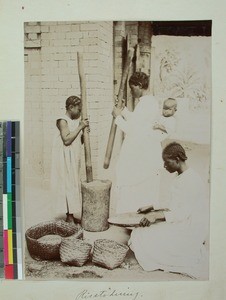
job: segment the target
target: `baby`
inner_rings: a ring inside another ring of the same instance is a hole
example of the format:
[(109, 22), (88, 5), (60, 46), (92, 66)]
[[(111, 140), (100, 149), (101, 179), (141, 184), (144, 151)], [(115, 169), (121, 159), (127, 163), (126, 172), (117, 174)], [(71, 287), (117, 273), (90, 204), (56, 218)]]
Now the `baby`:
[(153, 128), (154, 130), (158, 130), (161, 132), (162, 138), (163, 139), (165, 139), (167, 137), (168, 137), (174, 133), (176, 129), (176, 120), (174, 116), (174, 115), (177, 110), (177, 103), (175, 99), (173, 98), (168, 98), (164, 101), (163, 106), (162, 115), (159, 121), (154, 124)]

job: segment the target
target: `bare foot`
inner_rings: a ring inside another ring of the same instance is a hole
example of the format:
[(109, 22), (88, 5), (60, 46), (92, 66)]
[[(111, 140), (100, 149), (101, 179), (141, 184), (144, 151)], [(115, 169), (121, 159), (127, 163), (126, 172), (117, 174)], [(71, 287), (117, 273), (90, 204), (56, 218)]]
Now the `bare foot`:
[(81, 220), (79, 219), (74, 217), (73, 214), (66, 213), (66, 217), (67, 216), (65, 221), (69, 223), (80, 224), (81, 222)]
[(67, 216), (65, 221), (69, 223), (74, 223), (74, 219), (73, 214), (66, 213), (66, 217)]

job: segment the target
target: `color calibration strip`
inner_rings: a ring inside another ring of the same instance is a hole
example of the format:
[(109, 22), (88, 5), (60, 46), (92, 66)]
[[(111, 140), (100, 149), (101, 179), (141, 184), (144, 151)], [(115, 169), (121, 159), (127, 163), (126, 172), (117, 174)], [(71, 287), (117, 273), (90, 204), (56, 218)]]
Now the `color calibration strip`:
[(22, 279), (22, 260), (21, 225), (20, 200), (20, 149), (19, 151), (20, 130), (18, 121), (2, 121), (0, 124), (0, 278), (11, 279)]

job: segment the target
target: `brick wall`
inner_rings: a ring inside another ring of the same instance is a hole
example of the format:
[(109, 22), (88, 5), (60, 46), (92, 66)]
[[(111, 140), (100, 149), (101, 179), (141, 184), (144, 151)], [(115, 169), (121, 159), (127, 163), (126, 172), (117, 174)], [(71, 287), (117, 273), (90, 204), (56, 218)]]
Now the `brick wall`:
[[(80, 95), (80, 86), (78, 74), (77, 59), (77, 51), (82, 52), (84, 57), (84, 67), (87, 85), (87, 91), (88, 113), (90, 117), (90, 123), (91, 131), (90, 135), (92, 151), (93, 172), (95, 178), (101, 178), (106, 175), (103, 170), (103, 151), (106, 147), (107, 136), (111, 120), (110, 113), (112, 108), (113, 94), (113, 55), (112, 51), (113, 43), (113, 22), (30, 22), (25, 24), (25, 130), (26, 172), (26, 179), (34, 183), (40, 181), (41, 177), (44, 184), (48, 186), (51, 166), (51, 156), (52, 142), (55, 131), (55, 120), (57, 115), (63, 112), (66, 98), (71, 95)], [(84, 167), (82, 175), (84, 179)]]
[[(113, 178), (115, 166), (123, 137), (119, 129), (117, 130), (111, 163), (109, 169), (102, 169), (111, 122), (111, 113), (114, 97), (118, 93), (126, 51), (126, 47), (135, 47), (138, 41), (138, 35), (141, 35), (145, 42), (149, 33), (146, 27), (140, 26), (138, 21), (128, 22), (119, 21), (114, 22), (30, 22), (25, 24), (25, 79), (26, 83), (25, 96), (25, 111), (26, 133), (28, 137), (25, 142), (26, 160), (26, 176), (33, 182), (39, 181), (41, 177), (48, 185), (51, 165), (51, 151), (52, 141), (55, 131), (55, 118), (64, 111), (64, 106), (66, 98), (71, 95), (80, 95), (80, 87), (77, 62), (77, 52), (81, 51), (84, 56), (84, 66), (86, 77), (88, 109), (91, 131), (90, 135), (94, 178)], [(133, 110), (134, 105), (128, 85), (126, 95), (129, 109)], [(133, 62), (129, 76), (136, 70), (137, 65)], [(85, 178), (85, 168), (83, 162), (82, 171), (82, 177)]]
[(42, 107), (41, 94), (41, 62), (40, 41), (38, 38), (38, 32), (40, 35), (40, 26), (37, 22), (36, 25), (31, 25), (30, 23), (29, 27), (25, 28), (25, 50), (24, 54), (25, 70), (25, 154), (26, 160), (25, 160), (27, 175), (31, 178), (43, 175), (43, 141), (42, 137), (43, 129), (43, 111)]

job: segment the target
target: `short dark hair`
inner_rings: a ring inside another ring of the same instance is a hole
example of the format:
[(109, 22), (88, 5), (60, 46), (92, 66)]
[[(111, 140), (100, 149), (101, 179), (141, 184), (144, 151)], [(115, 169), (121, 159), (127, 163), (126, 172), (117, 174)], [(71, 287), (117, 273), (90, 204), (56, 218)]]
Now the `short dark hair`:
[(141, 85), (144, 90), (148, 89), (149, 83), (149, 76), (146, 74), (142, 72), (136, 72), (132, 75), (131, 76), (129, 80), (129, 85), (133, 85), (138, 86), (136, 85)]
[(68, 109), (70, 105), (74, 105), (73, 106), (77, 105), (81, 103), (81, 99), (79, 97), (75, 96), (71, 96), (67, 98), (65, 105), (66, 109)]
[(175, 159), (178, 157), (183, 161), (187, 160), (187, 158), (185, 150), (180, 144), (176, 142), (173, 142), (169, 144), (163, 149), (162, 156), (166, 155), (170, 158)]

